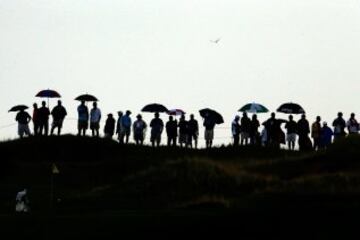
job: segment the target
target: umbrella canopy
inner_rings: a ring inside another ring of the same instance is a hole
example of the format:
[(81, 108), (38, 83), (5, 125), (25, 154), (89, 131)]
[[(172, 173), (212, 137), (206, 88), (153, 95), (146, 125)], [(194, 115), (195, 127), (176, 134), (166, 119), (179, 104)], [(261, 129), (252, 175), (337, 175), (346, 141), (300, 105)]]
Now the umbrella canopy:
[(39, 92), (35, 95), (36, 97), (51, 98), (60, 98), (61, 96), (57, 91), (48, 89), (47, 90), (43, 90)]
[(265, 113), (270, 111), (264, 106), (260, 104), (256, 103), (248, 103), (238, 110), (238, 111), (242, 112), (255, 113)]
[(301, 114), (305, 113), (304, 109), (298, 104), (294, 103), (283, 103), (277, 110), (277, 112), (279, 112), (287, 114)]
[(28, 109), (28, 106), (24, 105), (18, 105), (13, 107), (8, 111), (11, 112), (15, 112), (23, 110)]
[(75, 100), (81, 101), (85, 101), (88, 102), (90, 101), (95, 102), (99, 100), (94, 96), (89, 94), (84, 94), (82, 95), (81, 95), (75, 98)]
[(160, 104), (154, 103), (153, 104), (149, 104), (143, 107), (141, 111), (144, 112), (168, 112), (168, 109), (164, 106)]
[(186, 113), (184, 112), (186, 111), (184, 111), (180, 109), (172, 109), (167, 112), (169, 115), (177, 116), (180, 116)]
[(213, 118), (213, 120), (214, 120), (216, 124), (220, 124), (224, 123), (223, 117), (219, 113), (214, 110), (207, 108), (199, 110), (200, 116), (204, 118), (210, 117), (208, 118)]

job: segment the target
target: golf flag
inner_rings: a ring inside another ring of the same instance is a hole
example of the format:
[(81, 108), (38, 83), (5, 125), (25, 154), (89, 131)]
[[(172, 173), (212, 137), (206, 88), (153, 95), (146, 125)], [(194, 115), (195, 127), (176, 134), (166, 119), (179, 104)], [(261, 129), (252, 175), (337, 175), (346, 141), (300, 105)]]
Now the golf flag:
[(60, 173), (59, 170), (55, 164), (54, 162), (52, 165), (52, 173), (55, 174), (59, 174)]

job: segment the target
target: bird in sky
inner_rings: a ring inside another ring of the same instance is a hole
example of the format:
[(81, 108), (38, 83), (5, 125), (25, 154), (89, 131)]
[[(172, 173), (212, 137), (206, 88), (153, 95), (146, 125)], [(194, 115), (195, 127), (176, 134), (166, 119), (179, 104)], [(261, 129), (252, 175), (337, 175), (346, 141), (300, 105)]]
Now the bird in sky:
[(211, 40), (209, 41), (216, 44), (220, 42), (219, 41), (222, 39), (220, 38), (219, 38), (215, 40)]

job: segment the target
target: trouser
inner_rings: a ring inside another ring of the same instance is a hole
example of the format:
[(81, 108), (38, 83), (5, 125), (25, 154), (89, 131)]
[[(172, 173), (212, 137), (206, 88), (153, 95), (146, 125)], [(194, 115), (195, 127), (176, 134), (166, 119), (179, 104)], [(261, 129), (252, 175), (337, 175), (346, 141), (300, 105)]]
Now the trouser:
[(168, 146), (176, 146), (176, 138), (178, 137), (174, 136), (168, 136), (168, 143), (167, 141)]
[(43, 135), (47, 136), (49, 131), (49, 126), (48, 122), (42, 122), (41, 124), (40, 122), (39, 129), (39, 135)]
[(239, 144), (240, 138), (238, 134), (237, 135), (233, 135), (234, 142), (234, 146), (239, 146)]

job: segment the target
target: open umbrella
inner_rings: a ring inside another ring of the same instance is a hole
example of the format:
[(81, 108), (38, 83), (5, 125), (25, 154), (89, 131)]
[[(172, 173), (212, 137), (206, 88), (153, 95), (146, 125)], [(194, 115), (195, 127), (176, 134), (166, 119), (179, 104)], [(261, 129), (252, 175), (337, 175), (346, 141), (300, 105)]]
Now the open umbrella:
[(289, 102), (291, 103), (285, 103), (280, 106), (277, 110), (277, 112), (279, 112), (287, 114), (301, 114), (305, 113), (305, 111), (299, 104), (293, 103)]
[(180, 109), (172, 109), (167, 112), (169, 116), (170, 115), (176, 116), (180, 116), (186, 113), (184, 112), (186, 111), (184, 111)]
[(13, 107), (7, 112), (15, 112), (23, 110), (28, 109), (28, 106), (24, 105), (18, 105)]
[(210, 117), (208, 118), (213, 118), (213, 120), (214, 120), (216, 124), (220, 124), (224, 123), (223, 117), (219, 113), (214, 110), (207, 108), (199, 110), (200, 116), (204, 118)]
[(88, 94), (83, 94), (75, 98), (75, 100), (89, 102), (89, 101), (92, 102), (90, 101), (94, 102), (99, 101), (95, 96)]
[(270, 111), (264, 106), (260, 104), (256, 103), (248, 103), (238, 110), (238, 111), (242, 112), (255, 113), (265, 113)]
[(141, 111), (144, 112), (168, 112), (168, 109), (164, 106), (160, 104), (154, 103), (150, 104), (149, 104), (143, 107)]
[(61, 98), (61, 96), (57, 91), (49, 89), (45, 90), (42, 90), (35, 95), (35, 97), (46, 98), (47, 98), (48, 106), (49, 108), (49, 98)]

